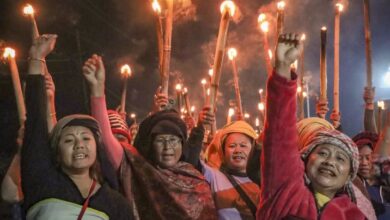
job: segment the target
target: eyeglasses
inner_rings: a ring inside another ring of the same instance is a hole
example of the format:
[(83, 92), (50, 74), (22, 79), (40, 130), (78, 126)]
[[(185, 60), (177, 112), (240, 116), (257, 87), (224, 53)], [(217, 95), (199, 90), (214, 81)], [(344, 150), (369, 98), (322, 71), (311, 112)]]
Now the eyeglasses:
[(179, 138), (175, 138), (173, 137), (171, 138), (166, 139), (162, 138), (158, 138), (154, 140), (154, 143), (160, 145), (166, 145), (175, 146), (179, 144), (180, 142), (181, 144), (181, 139)]

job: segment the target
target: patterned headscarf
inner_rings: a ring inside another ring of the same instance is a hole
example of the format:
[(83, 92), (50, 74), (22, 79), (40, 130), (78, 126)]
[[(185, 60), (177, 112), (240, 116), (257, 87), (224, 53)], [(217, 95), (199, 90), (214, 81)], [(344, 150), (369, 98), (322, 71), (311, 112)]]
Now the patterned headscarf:
[(351, 162), (351, 172), (352, 176), (351, 181), (356, 177), (359, 166), (359, 154), (358, 149), (355, 143), (346, 135), (336, 130), (322, 130), (310, 136), (307, 143), (304, 147), (300, 149), (301, 154), (301, 158), (306, 161), (311, 152), (318, 146), (322, 144), (330, 144), (336, 146), (340, 148), (347, 153)]
[(365, 132), (362, 132), (353, 137), (352, 140), (355, 142), (359, 149), (365, 146), (369, 146), (373, 151), (374, 149), (379, 137), (377, 134), (372, 132), (367, 131), (363, 131)]
[(298, 143), (298, 149), (302, 149), (305, 145), (306, 146), (309, 139), (313, 134), (321, 130), (335, 130), (335, 128), (329, 122), (324, 119), (317, 117), (312, 117), (310, 118), (306, 118), (302, 120), (300, 120), (297, 124), (298, 136), (299, 134)]
[(113, 134), (120, 134), (124, 136), (128, 139), (129, 142), (131, 142), (131, 138), (128, 126), (127, 126), (126, 122), (123, 118), (117, 111), (111, 110), (107, 110), (109, 120), (111, 129)]

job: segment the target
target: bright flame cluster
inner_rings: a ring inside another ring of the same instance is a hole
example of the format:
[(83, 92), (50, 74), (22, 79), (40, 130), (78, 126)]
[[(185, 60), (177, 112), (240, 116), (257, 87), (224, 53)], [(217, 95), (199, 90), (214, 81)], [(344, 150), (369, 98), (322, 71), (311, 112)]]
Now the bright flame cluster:
[(383, 110), (385, 109), (385, 105), (384, 101), (378, 101), (377, 105), (379, 106), (377, 107)]
[(209, 76), (212, 77), (213, 75), (213, 69), (211, 67), (208, 72)]
[(338, 3), (335, 5), (338, 11), (341, 12), (343, 11), (344, 7), (342, 3)]
[(161, 7), (158, 1), (157, 0), (153, 0), (152, 5), (153, 10), (158, 14), (161, 14)]
[(269, 32), (269, 23), (270, 22), (266, 21), (266, 15), (263, 13), (261, 13), (258, 18), (258, 22), (260, 26), (260, 29), (264, 32), (266, 33)]
[(130, 66), (127, 64), (126, 64), (122, 66), (121, 69), (121, 74), (126, 77), (127, 77), (131, 76), (132, 72)]
[(26, 15), (33, 15), (34, 13), (34, 7), (33, 9), (32, 5), (28, 4), (23, 8), (23, 13)]
[(207, 80), (203, 78), (201, 81), (201, 84), (204, 85), (207, 83)]
[(187, 87), (184, 87), (183, 92), (183, 94), (187, 94), (188, 92), (188, 91)]
[(325, 27), (324, 25), (321, 29), (322, 31), (326, 31), (327, 29), (326, 25)]
[(306, 34), (302, 34), (301, 37), (301, 41), (305, 41), (306, 39)]
[(284, 9), (286, 5), (285, 1), (279, 1), (277, 4), (277, 9), (280, 10), (284, 10)]
[(261, 103), (258, 103), (258, 108), (260, 111), (264, 111), (265, 107), (263, 102), (259, 102)]
[(228, 51), (228, 56), (230, 60), (236, 59), (234, 58), (237, 57), (237, 50), (234, 48), (230, 48)]
[(180, 83), (175, 85), (177, 86), (174, 88), (178, 91), (181, 91), (182, 89), (182, 85)]
[(227, 0), (225, 1), (221, 4), (220, 9), (221, 13), (224, 14), (226, 10), (227, 10), (230, 16), (233, 17), (235, 13), (236, 7), (233, 1)]
[(235, 114), (235, 110), (233, 108), (229, 108), (228, 113), (229, 118), (230, 117), (234, 115)]
[(3, 57), (6, 58), (14, 58), (16, 54), (14, 49), (10, 48), (11, 47), (6, 47), (4, 50)]

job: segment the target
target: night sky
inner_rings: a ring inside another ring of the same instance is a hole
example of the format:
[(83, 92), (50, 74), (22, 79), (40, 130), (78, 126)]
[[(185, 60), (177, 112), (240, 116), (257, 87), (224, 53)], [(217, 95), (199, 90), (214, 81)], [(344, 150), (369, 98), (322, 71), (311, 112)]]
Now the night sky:
[[(151, 109), (153, 93), (159, 85), (158, 62), (154, 16), (149, 0), (66, 0), (62, 1), (36, 0), (29, 2), (37, 9), (36, 19), (41, 33), (55, 33), (59, 35), (55, 51), (47, 59), (48, 67), (53, 76), (56, 87), (56, 97), (57, 113), (59, 117), (74, 113), (88, 113), (88, 95), (83, 88), (83, 78), (81, 74), (81, 64), (94, 53), (102, 55), (107, 70), (106, 93), (109, 108), (115, 108), (120, 102), (121, 78), (118, 70), (122, 64), (129, 63), (133, 70), (133, 75), (128, 81), (127, 112), (135, 112), (141, 120)], [(174, 22), (171, 65), (170, 92), (174, 96), (174, 85), (178, 82), (182, 82), (188, 87), (191, 101), (199, 110), (203, 104), (202, 93), (200, 81), (207, 76), (208, 69), (212, 66), (220, 15), (219, 6), (222, 1), (210, 0), (192, 0), (192, 4), (185, 8), (177, 6), (178, 13)], [(366, 76), (363, 23), (363, 0), (344, 0), (346, 6), (341, 18), (340, 51), (340, 106), (343, 130), (349, 135), (353, 135), (363, 129), (363, 92)], [(250, 123), (254, 123), (254, 117), (257, 113), (258, 90), (265, 87), (266, 74), (262, 41), (262, 34), (257, 27), (257, 17), (260, 11), (270, 16), (276, 16), (276, 1), (244, 0), (235, 0), (241, 14), (230, 25), (228, 45), (236, 47), (238, 51), (237, 64), (239, 68), (241, 91), (244, 111), (251, 114)], [(314, 115), (314, 106), (319, 89), (320, 27), (328, 26), (328, 101), (332, 103), (334, 0), (287, 0), (285, 12), (285, 32), (305, 33), (307, 37), (305, 44), (305, 74), (311, 76), (310, 87), (311, 115)], [(371, 20), (374, 84), (376, 88), (376, 100), (390, 99), (390, 89), (383, 86), (383, 77), (390, 67), (390, 0), (371, 0)], [(28, 49), (31, 42), (29, 21), (21, 14), (25, 1), (11, 0), (0, 0), (0, 39), (17, 50), (17, 59), (21, 75), (25, 77)], [(226, 122), (227, 107), (230, 99), (234, 99), (231, 65), (225, 56), (221, 86), (221, 95), (218, 101), (218, 110), (217, 117), (219, 126)], [(13, 107), (9, 104), (13, 96), (7, 65), (2, 63), (0, 67), (0, 109)], [(272, 25), (269, 40), (272, 48), (274, 44), (275, 21)], [(174, 0), (184, 5), (190, 0)]]

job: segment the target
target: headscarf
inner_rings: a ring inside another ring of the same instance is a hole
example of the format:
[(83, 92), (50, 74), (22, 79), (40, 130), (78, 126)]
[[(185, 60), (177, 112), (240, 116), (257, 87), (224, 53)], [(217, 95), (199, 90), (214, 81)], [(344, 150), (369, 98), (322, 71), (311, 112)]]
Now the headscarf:
[(108, 182), (111, 187), (115, 189), (119, 187), (118, 186), (117, 179), (112, 165), (108, 160), (104, 145), (101, 138), (101, 131), (98, 123), (92, 116), (77, 114), (73, 114), (75, 115), (70, 115), (63, 118), (57, 122), (52, 131), (50, 137), (50, 143), (53, 162), (57, 163), (56, 159), (58, 152), (58, 146), (61, 135), (64, 128), (70, 126), (82, 126), (90, 129), (94, 136), (96, 144), (96, 148), (97, 156), (96, 160), (99, 160), (100, 166), (99, 168), (104, 181)]
[(298, 136), (299, 134), (298, 143), (298, 149), (302, 149), (305, 145), (306, 146), (309, 139), (313, 134), (319, 131), (324, 129), (331, 130), (335, 130), (335, 128), (329, 122), (324, 119), (317, 117), (313, 117), (309, 118), (306, 118), (302, 120), (300, 120), (297, 124)]
[(180, 160), (184, 160), (184, 157), (186, 149), (185, 145), (187, 137), (187, 130), (185, 122), (181, 119), (178, 113), (172, 109), (160, 111), (150, 116), (141, 122), (136, 138), (135, 136), (134, 146), (143, 157), (149, 161), (153, 161), (153, 147), (152, 145), (155, 135), (160, 134), (172, 134), (177, 136), (182, 139), (182, 156)]
[(354, 136), (352, 139), (355, 142), (359, 149), (360, 149), (365, 146), (369, 146), (373, 151), (374, 149), (379, 137), (376, 133), (367, 131), (364, 131)]
[(318, 146), (322, 144), (330, 144), (339, 148), (346, 152), (350, 160), (351, 164), (351, 172), (352, 176), (351, 181), (356, 177), (359, 166), (359, 153), (356, 144), (346, 135), (336, 130), (321, 130), (310, 137), (306, 145), (301, 149), (300, 148), (301, 156), (302, 160), (306, 161), (308, 157), (314, 149)]
[(129, 143), (131, 142), (131, 137), (129, 131), (129, 129), (126, 123), (126, 122), (118, 112), (113, 110), (107, 110), (109, 120), (112, 133), (115, 134), (120, 134), (124, 136), (128, 139)]
[(254, 140), (256, 140), (257, 136), (256, 132), (254, 130), (247, 122), (243, 121), (239, 120), (241, 121), (235, 121), (226, 125), (217, 133), (215, 135), (212, 141), (206, 150), (206, 160), (208, 164), (212, 167), (219, 169), (223, 162), (224, 155), (223, 150), (224, 146), (223, 145), (227, 136), (232, 133), (241, 133), (246, 135), (252, 139), (253, 143), (252, 142), (252, 147), (256, 147), (254, 145)]

